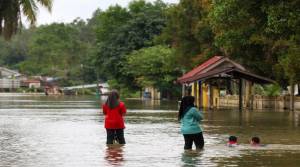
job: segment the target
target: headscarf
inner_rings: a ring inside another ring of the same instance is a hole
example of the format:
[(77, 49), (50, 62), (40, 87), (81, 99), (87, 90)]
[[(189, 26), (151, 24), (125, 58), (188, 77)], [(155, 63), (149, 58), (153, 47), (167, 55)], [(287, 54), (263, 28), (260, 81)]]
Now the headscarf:
[(186, 96), (182, 98), (179, 110), (178, 116), (178, 120), (181, 120), (190, 108), (195, 106), (194, 103), (195, 98), (192, 96)]

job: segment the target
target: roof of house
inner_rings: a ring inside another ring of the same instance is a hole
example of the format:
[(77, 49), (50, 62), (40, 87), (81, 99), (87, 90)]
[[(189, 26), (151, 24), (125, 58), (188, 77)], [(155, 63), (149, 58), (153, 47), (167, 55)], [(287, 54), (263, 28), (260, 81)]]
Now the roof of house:
[(181, 77), (177, 80), (184, 80), (193, 76), (197, 74), (198, 73), (199, 73), (211, 65), (215, 63), (223, 58), (222, 56), (215, 56), (213, 57), (201, 64), (190, 71), (186, 73)]
[(217, 69), (204, 73), (198, 74), (186, 80), (187, 83), (192, 82), (196, 80), (204, 80), (212, 78), (225, 77), (231, 76), (235, 78), (242, 78), (262, 84), (273, 83), (275, 83), (276, 82), (272, 80), (255, 74), (251, 73), (247, 71), (241, 70), (234, 67), (231, 68)]
[(28, 79), (30, 80), (24, 80), (21, 82), (26, 83), (40, 83), (40, 80), (32, 80)]
[[(262, 83), (260, 84), (269, 83), (274, 83), (274, 81), (270, 79), (254, 74), (248, 71), (241, 65), (233, 61), (226, 57), (219, 56), (215, 56), (200, 65), (182, 76), (182, 77), (178, 78), (178, 82), (181, 83), (190, 83), (199, 80), (203, 80), (211, 78), (220, 77), (225, 75), (229, 76), (228, 75), (232, 76), (236, 78), (242, 78), (253, 81), (257, 83)], [(227, 65), (228, 66), (222, 66), (226, 61)]]
[(7, 75), (10, 75), (18, 76), (22, 75), (18, 72), (14, 70), (9, 69), (4, 67), (0, 67), (0, 71), (3, 76), (3, 72), (7, 73)]

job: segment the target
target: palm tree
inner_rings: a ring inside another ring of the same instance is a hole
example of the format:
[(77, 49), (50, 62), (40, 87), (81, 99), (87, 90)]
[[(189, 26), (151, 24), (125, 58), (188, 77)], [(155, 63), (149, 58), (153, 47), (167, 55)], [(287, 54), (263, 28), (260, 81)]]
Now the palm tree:
[(21, 13), (25, 16), (32, 26), (33, 25), (34, 25), (36, 21), (36, 17), (38, 9), (38, 4), (48, 9), (49, 13), (50, 11), (51, 13), (52, 3), (53, 0), (0, 0), (0, 36), (4, 36), (5, 39), (10, 39), (14, 33), (16, 33), (17, 29), (21, 26)]

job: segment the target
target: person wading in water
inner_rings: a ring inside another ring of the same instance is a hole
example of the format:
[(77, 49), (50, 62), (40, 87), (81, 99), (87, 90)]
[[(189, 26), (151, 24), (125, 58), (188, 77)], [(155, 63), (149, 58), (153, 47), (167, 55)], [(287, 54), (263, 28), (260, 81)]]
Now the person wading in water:
[(126, 113), (126, 109), (125, 104), (121, 101), (119, 99), (119, 95), (117, 91), (116, 90), (112, 90), (108, 96), (108, 98), (106, 102), (102, 107), (103, 111), (103, 113), (105, 116), (105, 126), (107, 134), (107, 139), (106, 144), (112, 144), (116, 142), (119, 144), (125, 144), (124, 131), (125, 127), (124, 120), (123, 116), (124, 117)]
[(187, 150), (191, 150), (192, 148), (193, 143), (195, 143), (196, 147), (197, 150), (202, 149), (204, 146), (204, 140), (202, 132), (202, 129), (199, 124), (203, 118), (203, 114), (195, 107), (194, 102), (194, 97), (192, 96), (186, 96), (182, 98), (178, 115), (178, 119), (181, 123), (181, 133), (183, 134), (185, 142), (184, 149)]

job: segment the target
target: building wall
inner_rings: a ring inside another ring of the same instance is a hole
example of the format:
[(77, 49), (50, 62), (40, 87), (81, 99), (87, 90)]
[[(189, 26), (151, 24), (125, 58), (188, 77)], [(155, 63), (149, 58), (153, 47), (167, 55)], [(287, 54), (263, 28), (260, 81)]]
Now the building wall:
[(153, 100), (160, 100), (161, 95), (160, 94), (160, 93), (157, 89), (153, 88), (151, 92), (151, 96)]
[(150, 96), (150, 98), (153, 100), (160, 100), (161, 98), (161, 94), (159, 90), (154, 88), (155, 87), (148, 87), (146, 88), (145, 88), (144, 92), (146, 92), (150, 93), (151, 98)]
[[(289, 109), (290, 101), (289, 102), (290, 97), (288, 96), (267, 97), (265, 97), (267, 96), (254, 96), (252, 108), (253, 106), (253, 109), (264, 109), (268, 108), (271, 109), (275, 109), (280, 110)], [(239, 99), (238, 95), (226, 95), (228, 96), (220, 97), (220, 107), (238, 107), (239, 103)], [(300, 97), (295, 97), (295, 108), (296, 110), (300, 110)], [(244, 99), (243, 104), (245, 104), (245, 98), (242, 99)], [(252, 107), (250, 106), (249, 106), (250, 108)]]
[(29, 88), (40, 88), (41, 84), (39, 83), (29, 83)]
[(21, 75), (17, 72), (12, 70), (10, 70), (6, 68), (0, 67), (0, 76), (6, 78)]
[(16, 79), (0, 79), (0, 88), (5, 88), (3, 89), (10, 88), (8, 89), (15, 88), (19, 88), (20, 86), (20, 80)]

